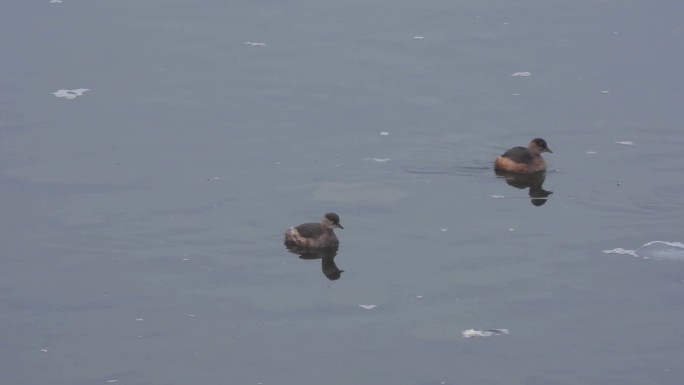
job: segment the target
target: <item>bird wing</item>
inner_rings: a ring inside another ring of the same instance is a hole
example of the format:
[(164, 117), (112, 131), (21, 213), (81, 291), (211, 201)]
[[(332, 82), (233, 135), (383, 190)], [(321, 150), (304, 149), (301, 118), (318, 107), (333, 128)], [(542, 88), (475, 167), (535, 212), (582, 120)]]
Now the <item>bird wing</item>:
[(324, 233), (324, 227), (319, 223), (306, 223), (300, 225), (296, 227), (297, 231), (302, 237), (309, 238), (317, 238)]
[(532, 155), (528, 149), (524, 147), (518, 146), (519, 147), (514, 147), (505, 152), (502, 156), (510, 159), (516, 162), (520, 162), (527, 163), (531, 162), (533, 158)]

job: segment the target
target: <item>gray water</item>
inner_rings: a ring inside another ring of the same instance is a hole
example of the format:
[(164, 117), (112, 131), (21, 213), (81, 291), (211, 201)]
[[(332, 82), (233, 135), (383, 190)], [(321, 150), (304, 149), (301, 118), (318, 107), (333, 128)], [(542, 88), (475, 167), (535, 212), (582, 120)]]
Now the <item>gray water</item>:
[[(684, 375), (684, 259), (677, 257), (647, 259), (604, 251), (620, 248), (635, 250), (651, 241), (682, 242), (684, 60), (680, 1), (315, 1), (124, 1), (7, 1), (0, 12), (0, 192), (2, 199), (0, 274), (0, 379), (3, 384), (533, 384), (680, 384)], [(289, 226), (319, 219), (325, 211), (337, 211), (346, 229), (337, 231), (342, 244), (333, 262), (343, 271), (338, 280), (327, 279), (321, 259), (301, 260), (282, 246), (282, 232)], [(546, 200), (531, 200), (528, 190), (511, 187), (490, 169), (494, 157), (541, 135), (555, 152), (546, 156), (549, 168), (543, 188), (553, 192)], [(508, 329), (509, 334), (463, 338), (463, 330)], [(89, 89), (73, 99), (54, 96), (53, 91)]]

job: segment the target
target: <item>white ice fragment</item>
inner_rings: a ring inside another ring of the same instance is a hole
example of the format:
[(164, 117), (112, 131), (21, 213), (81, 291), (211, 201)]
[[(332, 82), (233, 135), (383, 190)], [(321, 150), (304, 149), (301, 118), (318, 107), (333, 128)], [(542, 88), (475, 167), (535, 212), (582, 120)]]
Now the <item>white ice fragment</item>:
[(378, 162), (382, 163), (386, 162), (390, 160), (390, 158), (365, 158), (365, 160)]
[(425, 297), (421, 295), (416, 295), (416, 298), (418, 299), (422, 299)]
[(610, 250), (603, 250), (602, 253), (613, 254), (622, 254), (644, 259), (669, 260), (684, 261), (684, 244), (680, 242), (654, 241), (651, 241), (634, 250), (630, 250), (621, 248), (617, 248)]
[(412, 37), (415, 39), (421, 40), (425, 38), (426, 37), (422, 36), (419, 35), (417, 36)]
[(628, 250), (621, 248), (616, 248), (614, 249), (608, 250), (604, 250), (601, 252), (605, 253), (610, 254), (617, 254), (630, 255), (635, 257), (639, 257), (634, 250)]
[(531, 76), (531, 72), (516, 72), (512, 74), (509, 76), (518, 77), (527, 77)]
[(195, 314), (189, 314), (188, 317), (195, 317)]
[(463, 338), (480, 337), (487, 337), (497, 335), (505, 335), (509, 334), (509, 329), (494, 329), (482, 330), (468, 329), (461, 332)]
[(52, 93), (54, 95), (57, 97), (63, 97), (70, 100), (82, 95), (87, 91), (89, 91), (89, 89), (81, 88), (79, 89), (68, 90), (66, 89), (61, 89), (57, 91)]
[(367, 310), (371, 310), (377, 308), (377, 305), (365, 305), (361, 304), (360, 306), (359, 304), (359, 307)]
[(601, 93), (605, 94), (609, 94), (611, 92), (607, 90), (602, 90)]
[(630, 141), (618, 141), (614, 143), (617, 143), (615, 144), (628, 145), (634, 145), (634, 142)]
[(133, 320), (140, 322), (143, 321), (143, 318), (137, 318)]
[(384, 131), (379, 133), (381, 134), (379, 135), (384, 136), (388, 136), (389, 134), (389, 132)]
[(50, 0), (49, 3), (61, 3), (64, 1), (60, 0)]
[(445, 228), (440, 228), (439, 230), (443, 232), (445, 232), (449, 229)]
[(258, 42), (244, 42), (245, 45), (248, 45), (254, 47), (262, 47), (266, 46), (266, 43)]
[(41, 352), (46, 353), (48, 352), (48, 349), (40, 349)]
[(502, 199), (506, 197), (502, 195), (501, 195), (490, 195), (491, 198), (498, 199)]
[(513, 93), (512, 96), (518, 96), (521, 94), (516, 93)]
[(594, 151), (586, 151), (586, 154), (595, 154), (598, 152)]
[(516, 230), (514, 229), (516, 228), (509, 228), (508, 231), (512, 231), (511, 232)]
[(110, 383), (115, 383), (119, 381), (115, 379), (113, 380), (108, 380), (105, 382)]

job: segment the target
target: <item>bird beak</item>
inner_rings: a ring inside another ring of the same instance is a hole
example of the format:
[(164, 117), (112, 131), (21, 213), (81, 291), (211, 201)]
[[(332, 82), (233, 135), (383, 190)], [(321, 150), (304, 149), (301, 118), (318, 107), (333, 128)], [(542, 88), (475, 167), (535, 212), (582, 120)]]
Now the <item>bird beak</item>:
[(544, 152), (554, 153), (553, 152), (553, 151), (547, 147)]
[(334, 226), (339, 228), (341, 229), (345, 229), (344, 228), (341, 224), (338, 223)]

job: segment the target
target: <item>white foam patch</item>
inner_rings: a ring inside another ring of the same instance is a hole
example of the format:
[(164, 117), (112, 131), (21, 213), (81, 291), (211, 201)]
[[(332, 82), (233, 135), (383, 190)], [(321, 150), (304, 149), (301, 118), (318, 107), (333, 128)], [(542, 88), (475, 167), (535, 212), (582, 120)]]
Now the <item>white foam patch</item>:
[(628, 145), (634, 145), (634, 142), (630, 141), (618, 141), (614, 143), (617, 143), (615, 144)]
[(49, 4), (50, 3), (52, 4), (57, 3), (63, 3), (63, 1), (61, 0), (50, 0)]
[(506, 197), (503, 195), (490, 195), (491, 198), (498, 199), (502, 199)]
[(656, 241), (651, 241), (634, 250), (619, 248), (608, 250), (604, 250), (601, 252), (608, 254), (614, 254), (629, 255), (638, 258), (646, 259), (665, 260), (684, 261), (684, 244), (680, 242)]
[(499, 335), (506, 335), (511, 333), (508, 329), (492, 329), (484, 330), (468, 329), (461, 332), (463, 338), (482, 337), (487, 337)]
[(62, 97), (70, 100), (82, 95), (86, 92), (90, 90), (90, 89), (81, 88), (79, 89), (68, 90), (66, 89), (61, 89), (57, 91), (52, 93), (54, 95), (57, 97)]
[(384, 136), (388, 136), (389, 134), (389, 132), (384, 131), (379, 133), (381, 134), (379, 135)]
[(425, 38), (424, 36), (415, 36), (412, 38), (416, 39), (421, 40)]
[(516, 72), (512, 74), (509, 76), (518, 77), (527, 77), (531, 76), (531, 72)]
[(245, 45), (248, 45), (254, 47), (265, 47), (266, 45), (266, 43), (260, 42), (244, 42)]
[(374, 309), (378, 307), (377, 305), (365, 305), (362, 304), (358, 306), (363, 309), (370, 310)]
[(391, 159), (389, 158), (365, 158), (365, 160), (378, 162), (381, 163), (387, 162)]

